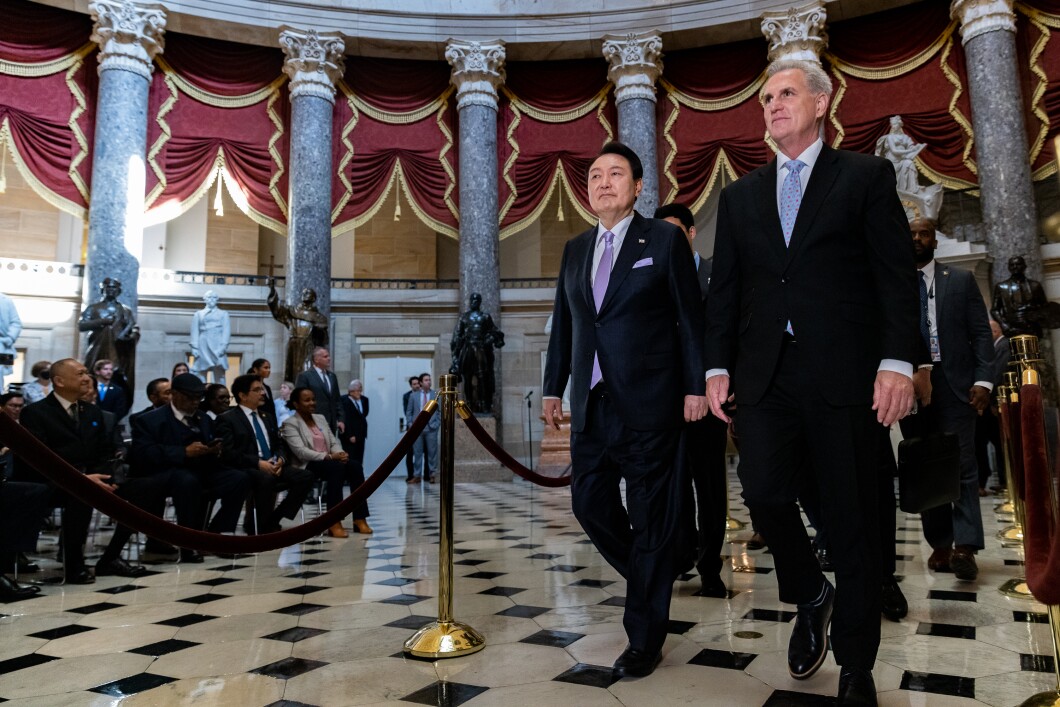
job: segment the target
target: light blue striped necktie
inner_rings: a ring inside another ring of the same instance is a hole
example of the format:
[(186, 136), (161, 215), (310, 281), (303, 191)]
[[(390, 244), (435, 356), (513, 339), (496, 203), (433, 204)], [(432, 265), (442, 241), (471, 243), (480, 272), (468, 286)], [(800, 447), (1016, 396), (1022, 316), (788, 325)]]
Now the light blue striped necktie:
[(792, 160), (786, 163), (787, 174), (782, 186), (780, 198), (780, 213), (785, 245), (789, 245), (802, 196), (800, 173), (806, 164), (798, 160)]

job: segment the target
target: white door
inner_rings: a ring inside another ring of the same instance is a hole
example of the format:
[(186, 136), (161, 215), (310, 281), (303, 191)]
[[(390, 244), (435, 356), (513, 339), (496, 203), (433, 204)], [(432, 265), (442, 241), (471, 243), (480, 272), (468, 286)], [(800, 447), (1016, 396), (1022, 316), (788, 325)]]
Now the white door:
[[(402, 407), (402, 395), (409, 390), (408, 378), (431, 371), (432, 358), (425, 356), (369, 356), (364, 357), (364, 393), (370, 400), (364, 467), (366, 477), (371, 474), (396, 446), (404, 431), (404, 411)], [(404, 477), (404, 462), (394, 473), (395, 478)]]

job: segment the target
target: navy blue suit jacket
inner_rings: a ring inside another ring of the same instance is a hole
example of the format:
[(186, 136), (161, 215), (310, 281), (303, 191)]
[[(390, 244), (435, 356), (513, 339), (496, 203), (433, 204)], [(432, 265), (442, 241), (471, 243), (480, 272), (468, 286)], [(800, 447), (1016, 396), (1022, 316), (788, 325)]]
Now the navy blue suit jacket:
[(136, 476), (148, 476), (157, 471), (183, 467), (208, 468), (221, 466), (217, 458), (208, 455), (191, 459), (186, 458), (185, 448), (195, 440), (209, 445), (215, 438), (212, 420), (204, 413), (200, 412), (194, 425), (190, 427), (178, 420), (169, 404), (132, 417), (132, 446), (130, 454), (131, 472)]

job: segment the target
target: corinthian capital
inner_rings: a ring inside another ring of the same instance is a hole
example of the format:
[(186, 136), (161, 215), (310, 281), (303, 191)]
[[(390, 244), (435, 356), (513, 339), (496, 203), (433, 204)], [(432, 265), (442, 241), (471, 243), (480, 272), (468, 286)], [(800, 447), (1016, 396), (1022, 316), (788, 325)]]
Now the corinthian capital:
[(281, 30), (279, 42), (286, 56), (283, 69), (290, 79), (290, 91), (292, 99), (304, 96), (315, 96), (334, 103), (336, 82), (344, 74), (344, 41), (338, 33), (318, 33), (315, 29), (301, 30), (286, 27)]
[(960, 30), (963, 44), (967, 44), (971, 39), (988, 32), (1002, 30), (1015, 33), (1016, 29), (1014, 7), (1014, 0), (952, 0), (950, 12), (951, 18), (960, 20)]
[(786, 12), (764, 13), (762, 17), (761, 31), (770, 43), (768, 54), (770, 62), (781, 60), (798, 60), (818, 62), (820, 53), (827, 43), (825, 28), (827, 13), (821, 0), (798, 7), (790, 7)]
[(645, 32), (647, 33), (620, 35), (604, 35), (603, 40), (603, 55), (610, 65), (608, 77), (615, 87), (616, 104), (632, 98), (640, 98), (655, 101), (655, 83), (663, 69), (662, 56), (662, 40), (658, 31)]
[(506, 49), (503, 41), (478, 42), (450, 39), (446, 47), (445, 58), (452, 67), (451, 81), (457, 88), (457, 102), (458, 110), (470, 105), (483, 105), (496, 110), (498, 103), (497, 89), (505, 80)]
[(99, 62), (99, 72), (113, 69), (130, 71), (150, 80), (153, 69), (153, 57), (163, 51), (163, 37), (166, 21), (164, 8), (160, 5), (139, 4), (130, 0), (92, 0), (88, 6), (94, 22), (91, 40), (100, 45)]

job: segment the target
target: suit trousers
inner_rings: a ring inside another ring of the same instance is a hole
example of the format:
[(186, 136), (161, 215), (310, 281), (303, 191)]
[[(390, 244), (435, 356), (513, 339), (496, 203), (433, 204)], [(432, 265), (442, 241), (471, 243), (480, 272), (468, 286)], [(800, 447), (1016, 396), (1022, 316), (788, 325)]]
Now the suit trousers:
[(809, 603), (819, 596), (825, 579), (814, 554), (795, 500), (805, 486), (804, 474), (811, 474), (819, 492), (822, 524), (831, 529), (829, 542), (835, 568), (836, 594), (831, 631), (831, 644), (839, 666), (872, 669), (880, 641), (879, 479), (878, 466), (879, 433), (870, 405), (836, 407), (827, 403), (806, 372), (822, 364), (800, 351), (798, 343), (788, 340), (783, 346), (774, 376), (762, 399), (755, 404), (739, 403), (735, 428), (740, 440), (741, 459), (738, 471), (745, 500), (759, 531), (765, 536), (773, 554), (782, 602), (797, 604)]
[[(432, 430), (428, 428), (424, 430), (414, 443), (412, 448), (414, 471), (415, 476), (429, 476), (437, 473), (439, 468), (439, 434), (438, 429)], [(427, 467), (426, 473), (424, 470), (425, 455)]]
[[(246, 469), (245, 472), (250, 479), (257, 516), (264, 526), (278, 525), (281, 518), (293, 519), (300, 509), (313, 485), (313, 474), (305, 469), (296, 469), (285, 466), (278, 477), (258, 469)], [(287, 495), (280, 504), (274, 507), (278, 492), (287, 489)], [(250, 518), (245, 518), (244, 525), (257, 532), (256, 523)]]
[(722, 566), (721, 553), (725, 538), (728, 488), (727, 484), (725, 454), (727, 441), (727, 424), (709, 413), (702, 420), (688, 423), (683, 433), (683, 444), (691, 488), (686, 482), (685, 488), (694, 491), (694, 503), (692, 503), (693, 494), (687, 491), (683, 523), (685, 527), (687, 547), (695, 550), (694, 556), (697, 570), (702, 578), (719, 574)]
[(920, 408), (917, 414), (905, 418), (901, 423), (903, 435), (909, 437), (935, 433), (955, 434), (958, 438), (960, 453), (960, 497), (953, 503), (927, 510), (921, 514), (925, 538), (933, 548), (948, 548), (956, 544), (980, 549), (984, 548), (984, 532), (979, 499), (979, 472), (976, 460), (974, 439), (977, 414), (966, 399), (961, 400), (954, 394), (941, 365), (936, 364), (932, 371), (932, 396), (930, 405)]
[[(681, 517), (681, 476), (673, 469), (681, 430), (634, 430), (626, 427), (619, 418), (607, 393), (598, 387), (589, 396), (585, 431), (572, 434), (571, 446), (573, 469), (571, 489), (573, 512), (585, 531), (605, 560), (627, 580), (627, 592), (623, 623), (632, 648), (652, 653), (660, 651), (667, 635), (672, 587), (676, 572), (675, 547), (678, 543)], [(626, 482), (626, 507), (622, 502), (620, 483)]]
[[(61, 535), (62, 539), (64, 572), (67, 576), (78, 573), (85, 568), (84, 548), (94, 508), (61, 491), (60, 496), (63, 509)], [(136, 506), (150, 512), (164, 504), (168, 490), (162, 479), (146, 478), (133, 478), (120, 485), (115, 494)], [(124, 546), (132, 534), (132, 530), (126, 526), (118, 524), (99, 561), (108, 561), (118, 558)]]
[[(326, 507), (329, 511), (343, 501), (343, 485), (348, 482), (352, 491), (364, 483), (364, 476), (361, 464), (351, 457), (347, 462), (343, 463), (333, 459), (329, 460), (309, 461), (306, 466), (307, 470), (317, 478), (326, 481)], [(354, 519), (366, 519), (369, 515), (367, 500), (356, 506), (350, 515)]]
[(1006, 486), (1005, 474), (1001, 461), (1002, 450), (999, 420), (997, 414), (989, 407), (976, 419), (975, 436), (975, 444), (979, 483), (980, 488), (986, 488), (990, 475), (994, 471), (991, 467), (988, 450), (988, 445), (993, 445), (999, 486)]

